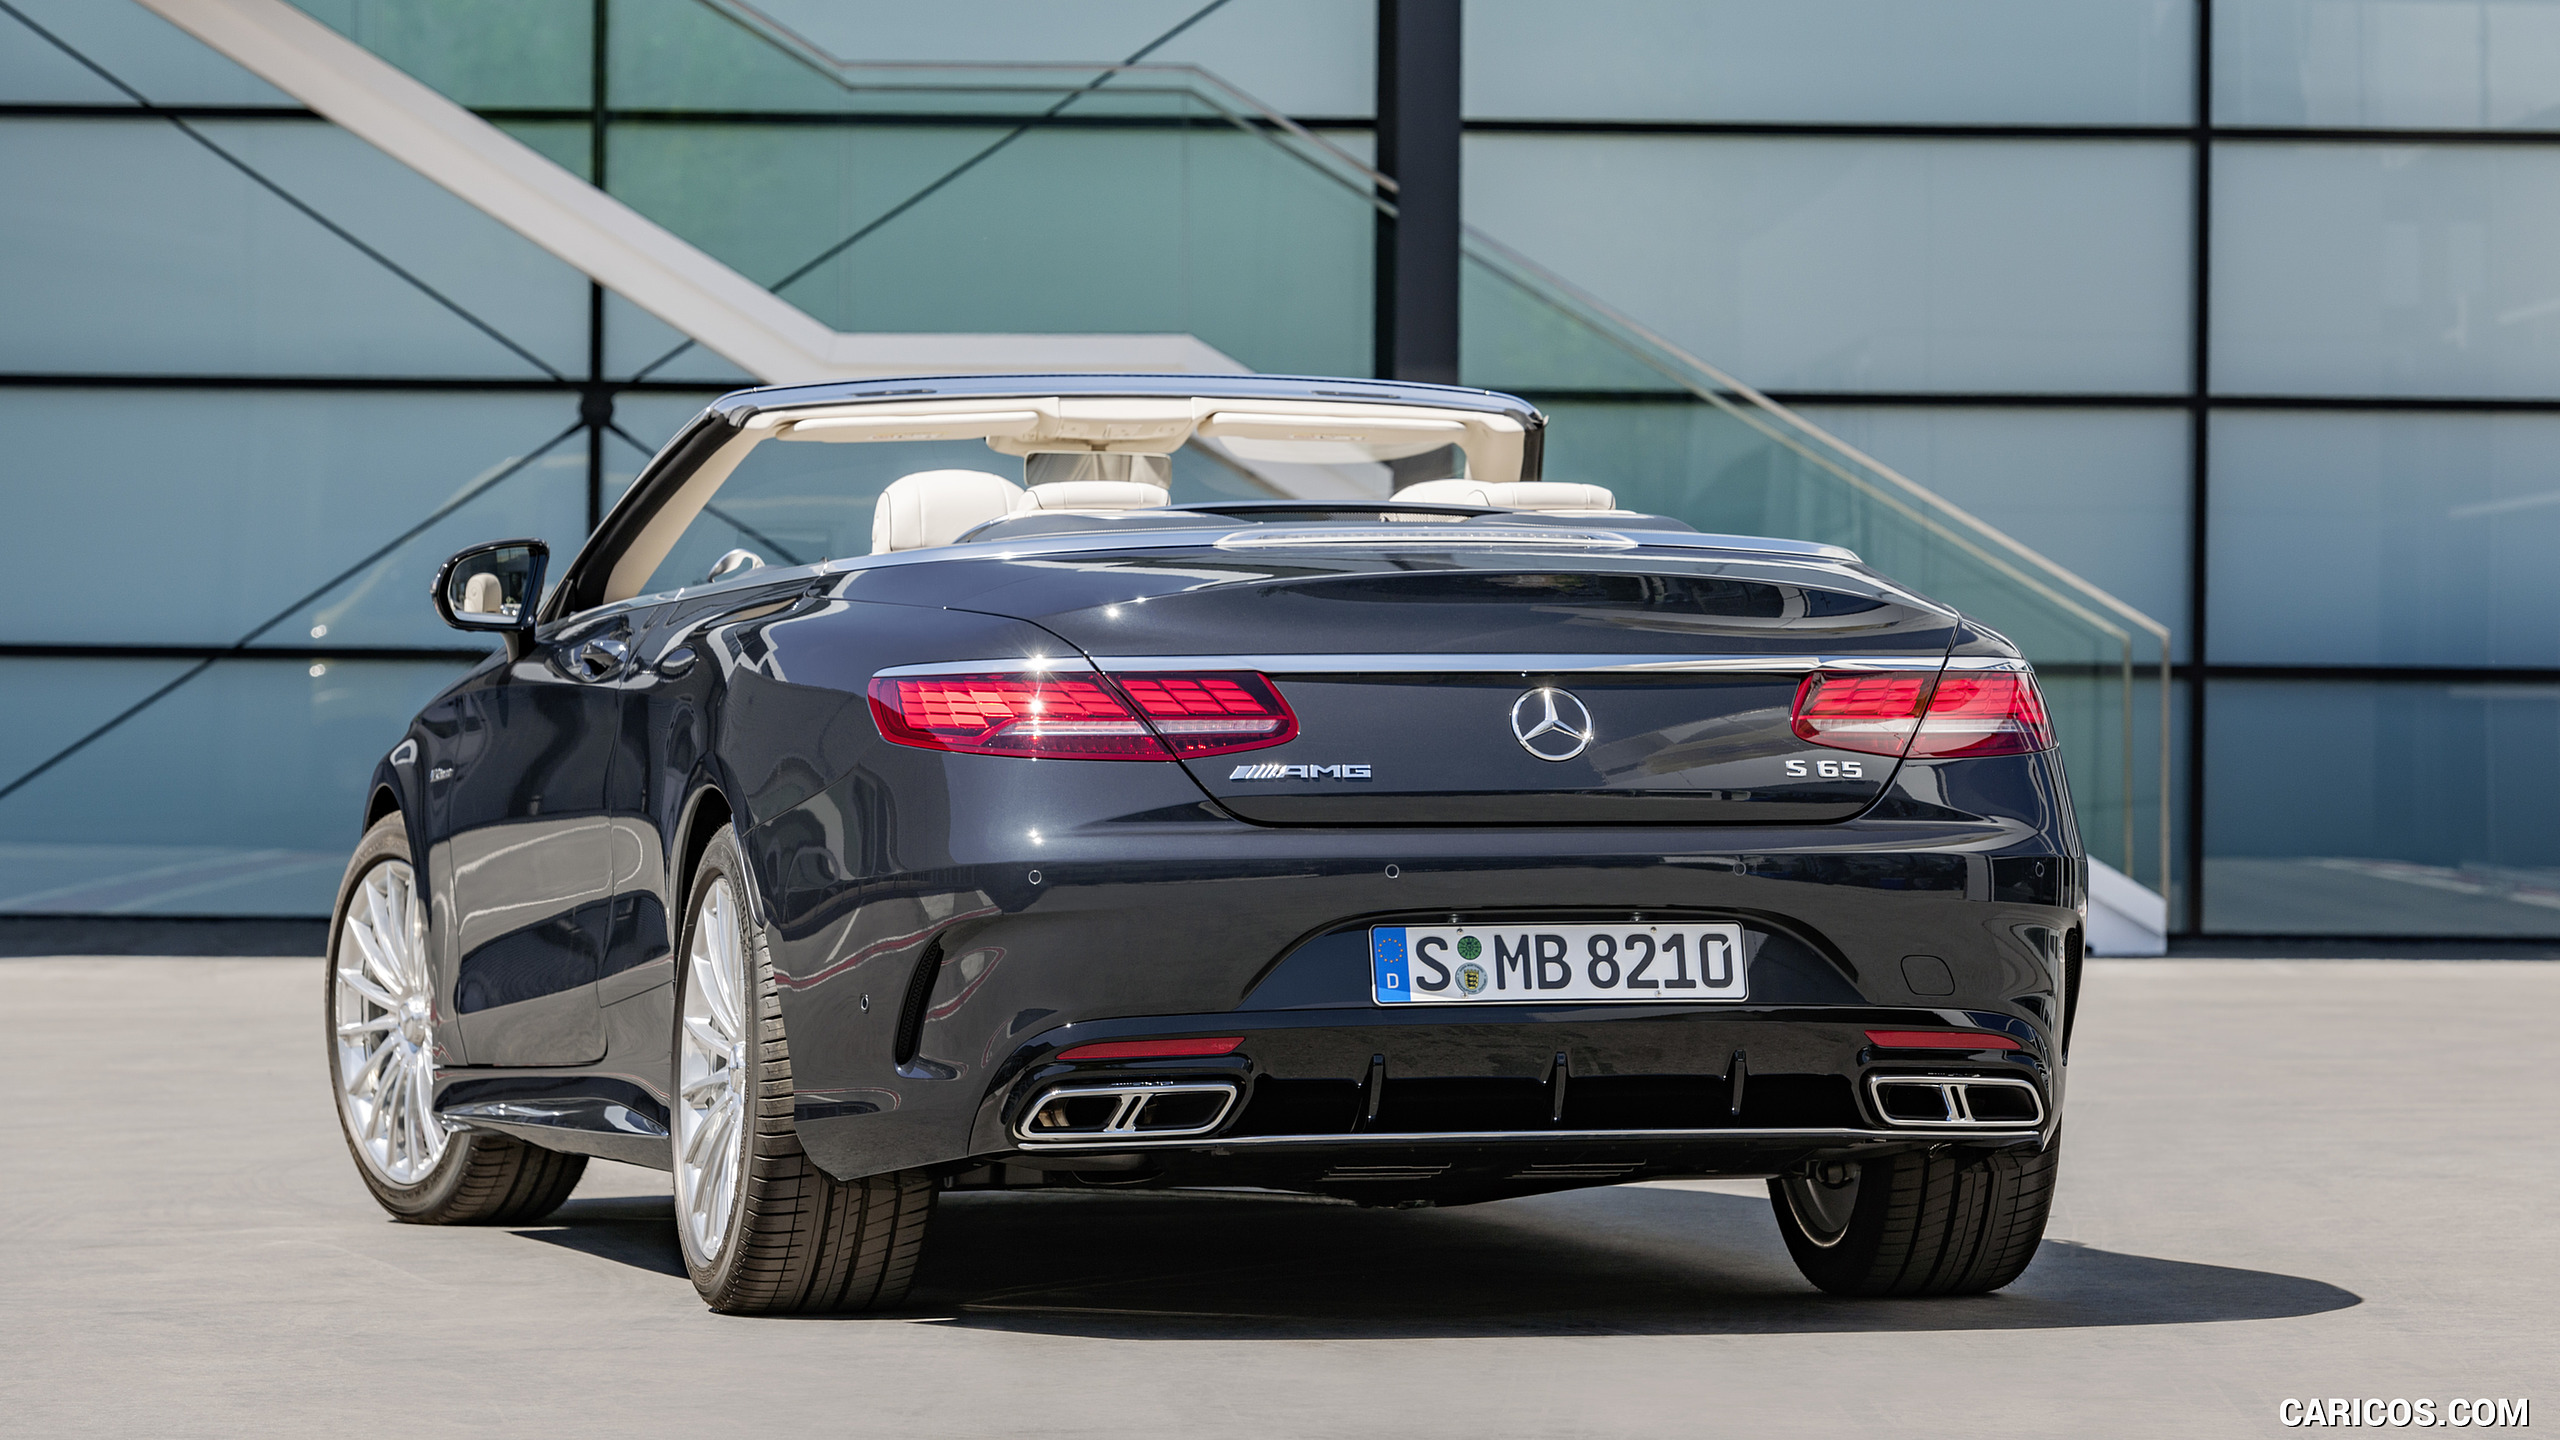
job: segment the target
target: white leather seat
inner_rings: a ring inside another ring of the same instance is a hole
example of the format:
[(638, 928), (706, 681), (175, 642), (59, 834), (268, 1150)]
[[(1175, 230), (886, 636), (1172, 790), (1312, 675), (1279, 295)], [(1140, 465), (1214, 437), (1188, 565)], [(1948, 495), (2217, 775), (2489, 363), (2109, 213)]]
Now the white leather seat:
[(1395, 500), (1441, 504), (1471, 505), (1545, 513), (1588, 513), (1616, 511), (1614, 492), (1599, 485), (1563, 482), (1518, 482), (1496, 483), (1457, 479), (1444, 479), (1413, 484), (1395, 492)]
[(1032, 486), (1014, 502), (1013, 514), (1056, 511), (1130, 510), (1163, 507), (1171, 502), (1168, 488), (1136, 481), (1075, 480), (1050, 482)]
[(466, 614), (496, 615), (504, 612), (503, 584), (495, 573), (482, 572), (471, 575), (466, 582), (464, 599), (459, 611)]
[(876, 501), (871, 554), (949, 545), (973, 527), (1011, 515), (1024, 495), (1023, 488), (998, 475), (980, 471), (949, 469), (908, 474), (889, 485)]

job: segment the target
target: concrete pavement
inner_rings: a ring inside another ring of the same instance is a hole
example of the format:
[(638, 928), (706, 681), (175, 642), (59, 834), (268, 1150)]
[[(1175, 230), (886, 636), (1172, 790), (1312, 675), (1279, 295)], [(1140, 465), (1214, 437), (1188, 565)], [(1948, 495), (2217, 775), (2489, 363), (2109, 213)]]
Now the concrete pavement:
[(318, 961), (235, 959), (0, 960), (0, 1434), (534, 1436), (676, 1434), (1582, 1436), (1760, 1434), (2272, 1435), (2285, 1397), (2559, 1399), (2560, 1229), (2552, 1096), (2560, 1062), (2560, 965), (2529, 962), (2096, 961), (2082, 1007), (2060, 1199), (2045, 1249), (2020, 1283), (1992, 1298), (1844, 1303), (1798, 1279), (1756, 1184), (1617, 1187), (1444, 1211), (1376, 1211), (1280, 1198), (964, 1195), (945, 1204), (912, 1305), (896, 1316), (755, 1322), (703, 1311), (677, 1263), (664, 1176), (600, 1162), (558, 1216), (523, 1230), (436, 1230), (388, 1223), (360, 1187), (331, 1118), (320, 1040)]

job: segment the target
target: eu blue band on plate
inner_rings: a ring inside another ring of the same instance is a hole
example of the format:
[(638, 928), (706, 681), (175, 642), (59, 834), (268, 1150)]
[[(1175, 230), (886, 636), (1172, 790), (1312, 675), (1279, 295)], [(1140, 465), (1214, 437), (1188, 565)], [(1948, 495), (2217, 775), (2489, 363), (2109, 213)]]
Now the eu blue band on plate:
[(1409, 987), (1406, 933), (1403, 929), (1372, 929), (1373, 987), (1375, 999), (1381, 1002), (1404, 1002), (1412, 999)]

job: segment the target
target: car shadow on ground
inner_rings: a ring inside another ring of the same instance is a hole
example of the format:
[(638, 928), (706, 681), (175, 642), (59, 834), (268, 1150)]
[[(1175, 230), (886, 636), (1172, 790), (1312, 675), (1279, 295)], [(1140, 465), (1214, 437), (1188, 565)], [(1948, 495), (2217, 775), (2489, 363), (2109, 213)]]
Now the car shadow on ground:
[[(2275, 1319), (2322, 1313), (2362, 1303), (2357, 1294), (2312, 1278), (2127, 1254), (2050, 1240), (2021, 1280), (1994, 1296), (1862, 1302), (1821, 1295), (1803, 1281), (1786, 1255), (1766, 1200), (1713, 1192), (1620, 1186), (1450, 1210), (1384, 1210), (1266, 1195), (1054, 1193), (946, 1195), (905, 1318), (982, 1328), (1125, 1338), (1354, 1338), (1545, 1334), (1759, 1334), (2079, 1328)], [(682, 1276), (668, 1198), (575, 1200), (526, 1236), (660, 1273)]]

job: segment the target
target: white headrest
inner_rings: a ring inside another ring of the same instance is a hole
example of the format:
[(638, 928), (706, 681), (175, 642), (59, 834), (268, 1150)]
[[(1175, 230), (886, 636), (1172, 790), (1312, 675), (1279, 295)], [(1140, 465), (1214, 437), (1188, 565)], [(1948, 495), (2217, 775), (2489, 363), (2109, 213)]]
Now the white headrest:
[(1170, 503), (1169, 491), (1164, 487), (1133, 481), (1080, 480), (1051, 482), (1032, 486), (1014, 502), (1014, 513), (1073, 510), (1124, 510), (1162, 507)]
[(1496, 483), (1454, 479), (1421, 482), (1396, 491), (1395, 500), (1441, 504), (1472, 505), (1536, 512), (1607, 512), (1617, 508), (1613, 492), (1599, 485), (1559, 482), (1518, 482)]
[(872, 546), (873, 554), (949, 545), (971, 528), (1009, 515), (1023, 494), (1021, 487), (995, 473), (948, 469), (915, 473), (897, 479), (881, 493), (875, 507)]

